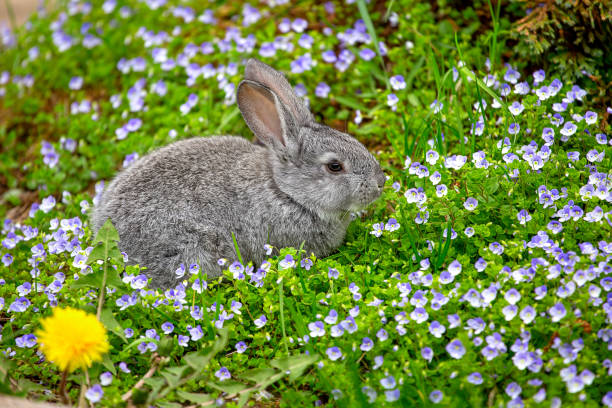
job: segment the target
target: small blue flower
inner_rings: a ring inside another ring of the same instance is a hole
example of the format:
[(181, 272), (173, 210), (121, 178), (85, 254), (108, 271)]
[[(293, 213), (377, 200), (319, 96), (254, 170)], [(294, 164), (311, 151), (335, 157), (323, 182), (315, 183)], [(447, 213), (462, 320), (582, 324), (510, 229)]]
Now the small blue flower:
[(472, 211), (476, 209), (478, 205), (478, 201), (474, 198), (470, 197), (464, 202), (464, 206), (468, 211)]
[(239, 341), (241, 342), (236, 343), (235, 347), (237, 352), (240, 354), (244, 353), (246, 351), (247, 347), (246, 343), (243, 341)]
[(388, 375), (390, 376), (385, 377), (380, 380), (380, 384), (386, 389), (394, 389), (397, 384), (396, 380), (395, 379), (392, 375)]
[(265, 315), (260, 315), (256, 320), (255, 318), (254, 323), (257, 328), (261, 328), (262, 327), (267, 323), (267, 319)]
[(437, 404), (442, 401), (443, 397), (444, 397), (443, 393), (439, 390), (433, 390), (429, 395), (429, 399), (435, 404)]
[(220, 381), (224, 381), (231, 378), (231, 375), (229, 371), (226, 367), (221, 367), (217, 372), (216, 370), (215, 375), (219, 380)]
[(467, 381), (475, 385), (479, 385), (483, 383), (483, 379), (481, 374), (478, 372), (474, 372), (467, 376)]
[(287, 269), (294, 268), (296, 264), (296, 263), (292, 255), (288, 254), (279, 262), (279, 266), (283, 269)]
[(342, 357), (342, 353), (340, 349), (338, 347), (334, 346), (332, 347), (331, 347), (326, 350), (326, 354), (327, 354), (329, 359), (333, 361), (335, 361)]
[(107, 371), (100, 374), (100, 384), (103, 386), (107, 386), (111, 384), (113, 380), (113, 376), (111, 372)]
[(166, 322), (161, 325), (161, 328), (164, 333), (165, 334), (169, 334), (173, 332), (174, 330), (174, 326), (173, 324), (169, 322)]
[(325, 331), (323, 322), (319, 321), (315, 321), (317, 322), (312, 322), (308, 324), (308, 328), (310, 331), (310, 336), (313, 337), (321, 337), (325, 335)]
[(102, 398), (104, 394), (103, 390), (100, 384), (95, 384), (90, 388), (86, 391), (85, 396), (90, 402), (94, 404), (100, 401)]
[(401, 75), (395, 75), (391, 77), (389, 81), (392, 88), (397, 91), (398, 90), (405, 89), (406, 87), (406, 83), (403, 76)]
[(447, 344), (446, 349), (450, 356), (456, 359), (460, 359), (465, 355), (466, 351), (466, 350), (462, 343), (459, 339), (455, 339), (453, 340)]
[(426, 360), (430, 362), (431, 362), (432, 359), (434, 355), (433, 350), (429, 347), (425, 347), (421, 349), (421, 356)]

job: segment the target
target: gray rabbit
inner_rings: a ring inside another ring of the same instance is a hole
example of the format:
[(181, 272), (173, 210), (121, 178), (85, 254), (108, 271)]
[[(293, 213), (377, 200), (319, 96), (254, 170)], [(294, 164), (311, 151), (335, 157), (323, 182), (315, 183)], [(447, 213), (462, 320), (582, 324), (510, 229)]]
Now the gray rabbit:
[(258, 60), (250, 59), (246, 65), (244, 77), (237, 88), (237, 103), (244, 119), (260, 143), (256, 145), (241, 137), (223, 136), (182, 140), (151, 152), (118, 174), (105, 191), (92, 214), (94, 232), (110, 217), (120, 236), (119, 248), (129, 255), (130, 262), (146, 267), (145, 274), (152, 279), (151, 287), (168, 288), (178, 283), (174, 272), (180, 264), (198, 263), (211, 278), (221, 275), (220, 258), (237, 259), (232, 237), (233, 232), (244, 261), (253, 261), (256, 267), (266, 259), (265, 243), (278, 248), (289, 246), (297, 248), (304, 242), (305, 251), (323, 257), (333, 252), (343, 241), (350, 219), (350, 212), (362, 209), (380, 196), (386, 178), (376, 160), (361, 143), (351, 136), (317, 122), (282, 74)]

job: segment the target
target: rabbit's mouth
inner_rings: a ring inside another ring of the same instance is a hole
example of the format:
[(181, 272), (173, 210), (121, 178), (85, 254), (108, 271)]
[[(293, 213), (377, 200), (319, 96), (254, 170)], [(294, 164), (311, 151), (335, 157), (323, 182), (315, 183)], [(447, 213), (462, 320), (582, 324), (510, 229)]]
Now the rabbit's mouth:
[(354, 212), (361, 211), (365, 209), (377, 200), (381, 195), (380, 190), (375, 192), (370, 192), (370, 194), (364, 193), (357, 197), (355, 201), (350, 204), (347, 210)]

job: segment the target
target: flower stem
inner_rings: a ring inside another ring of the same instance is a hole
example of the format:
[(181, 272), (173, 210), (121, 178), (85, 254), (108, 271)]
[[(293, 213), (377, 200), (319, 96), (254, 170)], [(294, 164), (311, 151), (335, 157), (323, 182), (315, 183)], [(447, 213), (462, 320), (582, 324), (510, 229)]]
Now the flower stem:
[(105, 293), (106, 289), (105, 289), (107, 278), (107, 263), (105, 260), (103, 268), (103, 276), (102, 283), (100, 289), (99, 299), (98, 303), (96, 316), (99, 321), (100, 319), (102, 309), (104, 302)]
[(65, 369), (62, 373), (62, 375), (59, 387), (59, 394), (63, 404), (69, 404), (69, 399), (68, 395), (66, 391), (66, 385), (68, 373), (68, 369)]

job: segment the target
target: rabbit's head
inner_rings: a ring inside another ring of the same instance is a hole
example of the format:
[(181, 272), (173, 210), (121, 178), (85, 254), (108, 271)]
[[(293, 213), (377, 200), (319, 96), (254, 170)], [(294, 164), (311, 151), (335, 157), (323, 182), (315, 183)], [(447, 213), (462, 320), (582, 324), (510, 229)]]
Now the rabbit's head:
[(247, 124), (257, 137), (268, 149), (268, 158), (275, 183), (281, 191), (300, 204), (323, 217), (342, 216), (365, 207), (380, 196), (386, 178), (378, 162), (361, 143), (351, 136), (316, 122), (310, 112), (282, 74), (260, 61), (252, 59), (246, 64), (245, 77), (237, 89), (237, 103)]

